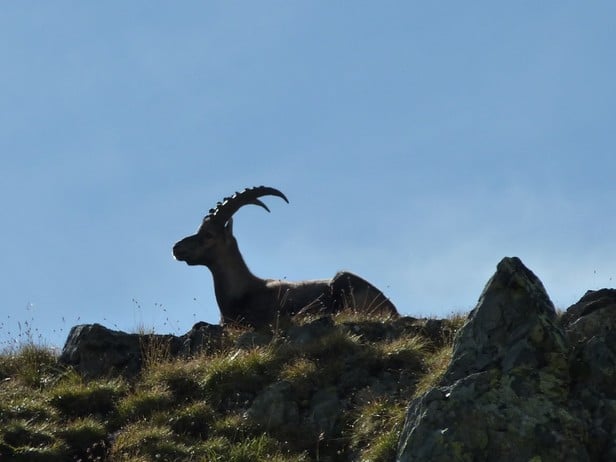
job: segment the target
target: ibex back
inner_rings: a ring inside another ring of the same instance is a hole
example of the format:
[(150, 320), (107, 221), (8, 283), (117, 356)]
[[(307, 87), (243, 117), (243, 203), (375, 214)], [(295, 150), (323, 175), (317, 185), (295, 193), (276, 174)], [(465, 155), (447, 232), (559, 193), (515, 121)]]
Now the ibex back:
[(333, 313), (346, 308), (364, 312), (385, 313), (398, 316), (397, 310), (381, 291), (363, 279), (349, 272), (339, 272), (332, 279), (295, 282), (273, 279), (262, 279), (253, 275), (244, 261), (232, 231), (232, 216), (243, 206), (249, 204), (261, 206), (269, 212), (268, 207), (258, 198), (268, 195), (280, 197), (288, 203), (286, 196), (277, 189), (261, 186), (247, 189), (226, 198), (208, 212), (196, 234), (184, 238), (173, 246), (173, 254), (176, 259), (191, 265), (203, 265), (208, 267), (213, 275), (216, 298), (221, 314), (222, 323), (237, 322), (257, 327), (270, 324), (279, 316), (294, 315), (301, 312), (318, 313)]

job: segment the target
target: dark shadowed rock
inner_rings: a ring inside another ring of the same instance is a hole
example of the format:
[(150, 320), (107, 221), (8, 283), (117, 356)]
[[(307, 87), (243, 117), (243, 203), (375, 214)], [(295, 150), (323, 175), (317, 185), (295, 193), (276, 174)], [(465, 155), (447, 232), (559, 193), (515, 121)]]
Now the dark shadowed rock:
[(584, 341), (598, 335), (601, 336), (611, 331), (614, 331), (616, 327), (616, 289), (603, 289), (595, 291), (587, 291), (585, 295), (575, 304), (568, 308), (566, 312), (562, 317), (561, 322), (570, 341), (574, 344), (580, 341)]
[(299, 423), (299, 410), (296, 397), (290, 384), (284, 381), (280, 381), (274, 383), (267, 387), (256, 397), (251, 406), (244, 415), (263, 428), (275, 431), (286, 430), (287, 427), (295, 428)]
[(398, 461), (527, 461), (532, 460), (555, 461), (589, 461), (587, 422), (576, 413), (578, 406), (569, 402), (570, 379), (567, 341), (557, 322), (554, 308), (539, 279), (516, 258), (505, 258), (499, 263), (496, 273), (487, 284), (476, 307), (456, 337), (451, 363), (439, 386), (411, 402), (400, 439)]
[(311, 403), (310, 416), (309, 420), (319, 433), (328, 436), (332, 435), (340, 417), (342, 406), (335, 387), (327, 387), (316, 392), (312, 398)]
[(314, 341), (319, 338), (323, 337), (335, 330), (334, 322), (331, 316), (325, 316), (303, 325), (292, 325), (287, 332), (286, 336), (289, 342), (300, 345), (304, 345)]
[(71, 366), (88, 378), (102, 377), (117, 374), (136, 375), (141, 368), (142, 362), (140, 347), (140, 336), (136, 334), (129, 334), (119, 331), (113, 331), (99, 324), (79, 325), (72, 327), (59, 359), (61, 363)]
[(178, 337), (181, 345), (180, 349), (171, 353), (175, 356), (190, 356), (198, 354), (202, 352), (212, 352), (221, 348), (223, 336), (223, 329), (220, 325), (210, 324), (202, 321), (197, 323), (184, 335)]
[(616, 289), (602, 289), (597, 291), (589, 291), (563, 315), (563, 326), (572, 346), (570, 357), (571, 383), (571, 395), (581, 409), (580, 414), (585, 416), (588, 422), (589, 450), (593, 460), (616, 461)]
[(273, 337), (272, 332), (262, 331), (249, 331), (240, 335), (236, 341), (235, 344), (236, 347), (243, 350), (248, 350), (256, 347), (260, 347), (268, 345), (272, 341)]
[(399, 338), (403, 336), (407, 337), (419, 335), (423, 337), (427, 340), (435, 347), (439, 347), (452, 338), (455, 332), (452, 321), (448, 319), (420, 319), (408, 316), (404, 316), (392, 320), (388, 322), (374, 321), (349, 321), (341, 324), (342, 329), (351, 334), (360, 336), (364, 340), (375, 342), (384, 341), (389, 341)]
[(219, 347), (222, 339), (222, 327), (201, 322), (194, 325), (192, 329), (183, 336), (127, 333), (109, 329), (99, 324), (78, 325), (73, 327), (70, 332), (59, 359), (61, 363), (72, 367), (85, 377), (90, 378), (105, 377), (118, 374), (130, 377), (137, 375), (143, 366), (144, 360), (149, 355), (156, 355), (170, 357), (194, 355), (204, 350), (208, 350)]

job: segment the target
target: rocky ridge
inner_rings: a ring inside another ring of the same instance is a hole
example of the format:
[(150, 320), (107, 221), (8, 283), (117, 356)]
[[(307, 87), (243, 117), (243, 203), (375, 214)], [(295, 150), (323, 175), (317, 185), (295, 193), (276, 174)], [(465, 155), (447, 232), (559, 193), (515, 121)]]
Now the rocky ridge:
[(523, 461), (603, 461), (616, 460), (616, 340), (614, 326), (616, 311), (616, 291), (609, 289), (588, 292), (559, 319), (541, 281), (517, 258), (506, 258), (499, 263), (496, 273), (487, 284), (476, 307), (456, 337), (451, 362), (438, 386), (411, 402), (400, 439), (397, 461), (487, 461), (492, 460)]
[[(341, 417), (355, 401), (407, 396), (410, 401), (394, 452), (377, 460), (420, 461), (616, 461), (616, 289), (589, 291), (559, 318), (540, 280), (517, 258), (503, 258), (453, 342), (451, 361), (439, 381), (424, 393), (417, 394), (417, 385), (424, 366), (409, 356), (367, 354), (375, 341), (394, 342), (420, 334), (432, 352), (452, 337), (455, 327), (450, 321), (407, 318), (386, 321), (334, 323), (331, 317), (318, 318), (300, 325), (291, 323), (280, 332), (247, 332), (235, 341), (235, 348), (246, 350), (276, 344), (317, 368), (328, 368), (328, 360), (336, 364), (327, 380), (311, 380), (312, 369), (307, 366), (303, 383), (270, 371), (271, 380), (257, 380), (259, 385), (243, 391), (240, 397), (223, 405), (243, 412), (244, 417), (263, 430), (282, 439), (304, 432), (309, 436), (304, 449), (316, 457), (309, 445), (318, 434), (323, 439), (320, 460), (351, 460), (359, 454), (352, 444), (342, 445), (345, 418)], [(77, 326), (71, 331), (60, 360), (90, 378), (117, 373), (135, 377), (144, 365), (143, 342), (165, 344), (170, 355), (189, 358), (201, 351), (219, 348), (225, 337), (224, 329), (201, 322), (183, 336), (141, 336), (110, 331), (98, 325)], [(342, 343), (329, 352), (316, 352), (315, 345), (337, 336)], [(348, 345), (349, 334), (358, 340)]]

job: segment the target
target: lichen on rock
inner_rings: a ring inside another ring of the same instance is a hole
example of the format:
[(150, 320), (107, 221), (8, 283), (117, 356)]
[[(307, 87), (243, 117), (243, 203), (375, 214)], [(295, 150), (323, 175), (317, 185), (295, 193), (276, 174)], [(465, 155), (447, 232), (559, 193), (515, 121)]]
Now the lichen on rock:
[(559, 324), (554, 307), (541, 282), (519, 259), (504, 258), (498, 265), (496, 273), (488, 282), (477, 305), (456, 337), (451, 362), (438, 387), (411, 402), (401, 436), (398, 453), (398, 461), (483, 461), (496, 460), (519, 461), (537, 460), (550, 461), (578, 461), (593, 460), (589, 446), (589, 424), (577, 403), (572, 403), (569, 341)]

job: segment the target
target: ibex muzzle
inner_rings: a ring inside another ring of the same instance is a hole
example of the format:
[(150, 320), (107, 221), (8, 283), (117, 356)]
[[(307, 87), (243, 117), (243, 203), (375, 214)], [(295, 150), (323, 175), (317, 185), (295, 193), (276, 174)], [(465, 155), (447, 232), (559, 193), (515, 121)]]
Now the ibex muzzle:
[(173, 257), (190, 265), (206, 265), (213, 275), (215, 292), (223, 323), (236, 322), (257, 326), (270, 324), (280, 315), (292, 315), (302, 312), (321, 312), (331, 313), (346, 308), (371, 312), (385, 312), (392, 315), (398, 315), (396, 308), (379, 290), (363, 279), (349, 272), (340, 272), (333, 279), (296, 282), (259, 278), (252, 274), (245, 263), (232, 232), (232, 216), (244, 205), (253, 204), (270, 210), (259, 198), (268, 195), (280, 197), (288, 203), (286, 196), (278, 190), (270, 187), (261, 186), (247, 189), (226, 198), (209, 211), (196, 234), (183, 239), (173, 246)]

